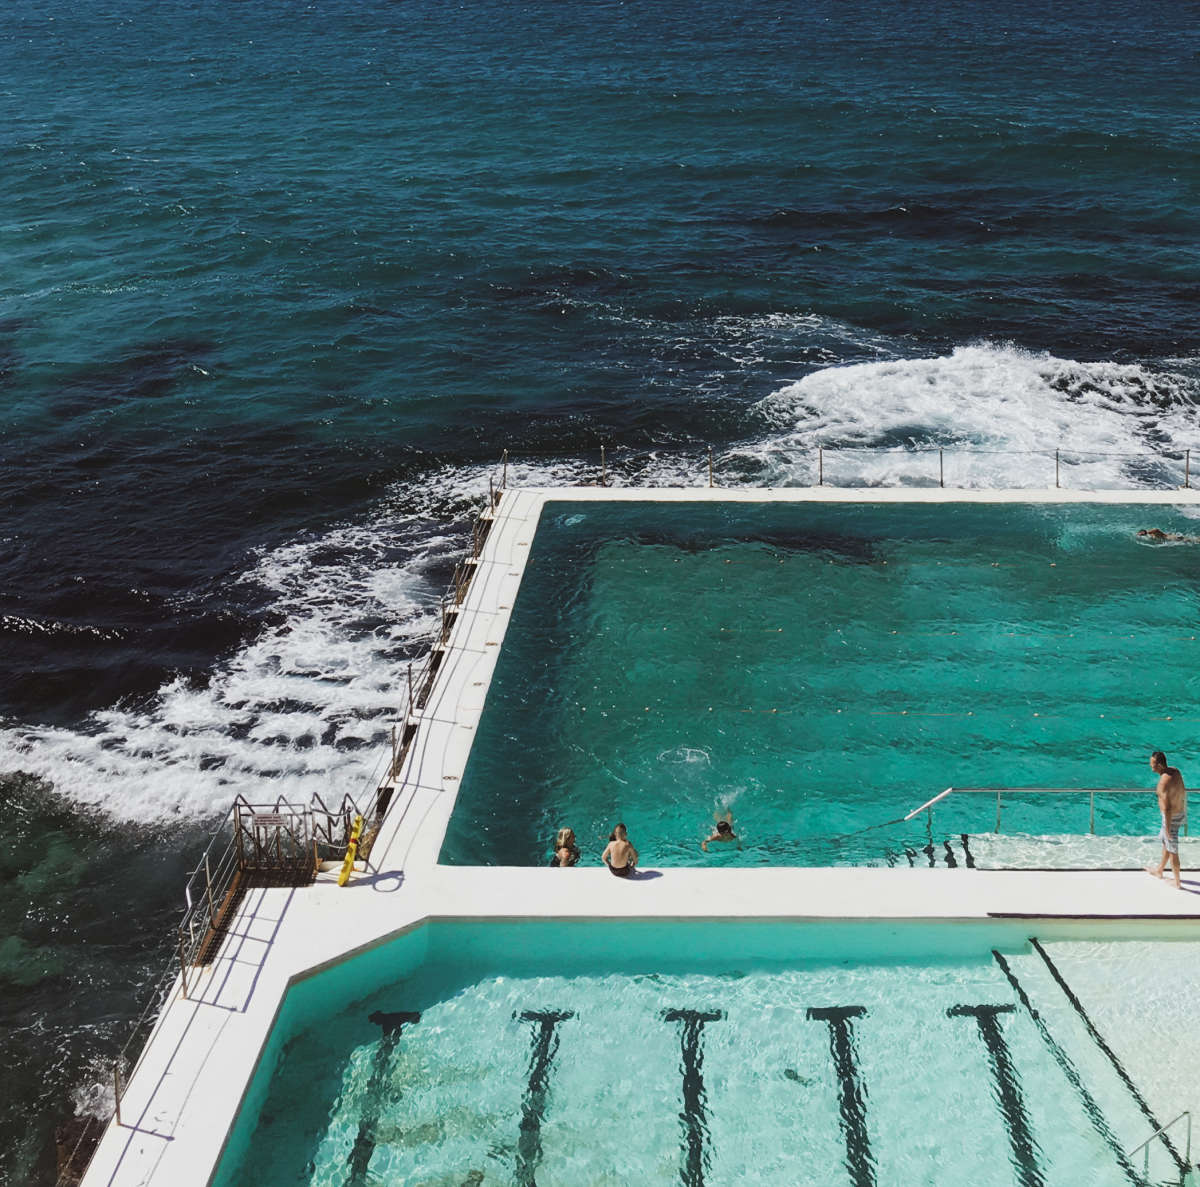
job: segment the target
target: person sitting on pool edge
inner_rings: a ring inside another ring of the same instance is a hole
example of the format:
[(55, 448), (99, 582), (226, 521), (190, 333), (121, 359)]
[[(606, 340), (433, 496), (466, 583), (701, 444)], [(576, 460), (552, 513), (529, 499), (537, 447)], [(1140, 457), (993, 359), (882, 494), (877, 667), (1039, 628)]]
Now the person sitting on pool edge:
[(715, 831), (705, 840), (701, 843), (701, 847), (704, 852), (708, 852), (708, 847), (710, 843), (739, 841), (733, 830), (733, 820), (731, 810), (727, 809), (723, 817), (714, 813)]
[(638, 852), (628, 839), (625, 823), (618, 823), (614, 829), (609, 842), (602, 854), (602, 860), (614, 876), (626, 878), (632, 874), (638, 861)]
[(580, 853), (573, 830), (568, 827), (558, 829), (554, 849), (554, 854), (549, 862), (551, 867), (565, 868), (575, 866), (579, 861)]

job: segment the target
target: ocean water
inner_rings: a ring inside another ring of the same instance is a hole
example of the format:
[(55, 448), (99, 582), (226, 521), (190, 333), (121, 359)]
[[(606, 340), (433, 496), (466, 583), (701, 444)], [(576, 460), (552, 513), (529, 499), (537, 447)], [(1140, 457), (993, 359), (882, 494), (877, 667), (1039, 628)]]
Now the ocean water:
[(0, 1176), (15, 1184), (53, 1181), (53, 1124), (100, 1096), (96, 1069), (119, 1045), (168, 949), (181, 878), (204, 824), (239, 791), (356, 787), (367, 777), (404, 662), (420, 651), (471, 515), (504, 446), (512, 451), (511, 481), (592, 480), (605, 444), (616, 480), (698, 480), (710, 445), (721, 482), (810, 482), (821, 443), (829, 482), (930, 482), (930, 455), (850, 453), (847, 447), (972, 446), (947, 477), (966, 484), (1047, 484), (1060, 447), (1066, 485), (1173, 485), (1196, 438), (1198, 264), (1194, 12), (1160, 3), (832, 4), (408, 3), (11, 0), (0, 24), (0, 795), (4, 808), (0, 1023), (7, 1074), (0, 1092)]

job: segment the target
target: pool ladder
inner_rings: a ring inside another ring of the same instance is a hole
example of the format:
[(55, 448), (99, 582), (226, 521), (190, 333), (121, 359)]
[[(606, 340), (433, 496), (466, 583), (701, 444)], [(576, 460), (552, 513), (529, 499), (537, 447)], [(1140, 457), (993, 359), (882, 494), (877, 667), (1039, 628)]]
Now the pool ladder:
[(1184, 1110), (1171, 1121), (1162, 1126), (1142, 1143), (1129, 1152), (1126, 1157), (1131, 1160), (1139, 1153), (1143, 1153), (1143, 1179), (1149, 1182), (1149, 1159), (1151, 1144), (1158, 1139), (1163, 1139), (1165, 1146), (1167, 1132), (1181, 1120), (1186, 1119), (1186, 1140), (1183, 1177), (1180, 1181), (1182, 1187), (1194, 1187), (1200, 1180), (1196, 1175), (1190, 1156), (1191, 1142), (1191, 1115), (1189, 1110)]

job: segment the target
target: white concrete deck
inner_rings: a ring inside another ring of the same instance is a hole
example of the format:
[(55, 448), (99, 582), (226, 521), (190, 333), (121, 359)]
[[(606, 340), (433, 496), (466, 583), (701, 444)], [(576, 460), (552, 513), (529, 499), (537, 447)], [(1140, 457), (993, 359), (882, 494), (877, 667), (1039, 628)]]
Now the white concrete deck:
[(1148, 931), (1199, 937), (1200, 901), (1200, 875), (1186, 873), (1184, 893), (1136, 872), (1032, 872), (936, 869), (647, 869), (635, 880), (619, 881), (600, 868), (571, 870), (441, 867), (437, 858), (544, 501), (758, 501), (1196, 504), (1199, 492), (957, 491), (918, 489), (669, 490), (590, 488), (506, 493), (404, 769), (401, 785), (373, 851), (371, 867), (340, 890), (331, 870), (309, 888), (250, 891), (218, 958), (209, 969), (191, 971), (186, 1001), (177, 983), (124, 1095), (121, 1125), (110, 1124), (84, 1180), (85, 1187), (148, 1185), (180, 1187), (208, 1182), (290, 982), (431, 917), (738, 918), (812, 919), (861, 918), (970, 920), (999, 915), (1038, 918), (1038, 934), (1053, 934), (1052, 919), (1095, 919), (1097, 934), (1129, 934), (1129, 921), (1143, 920)]

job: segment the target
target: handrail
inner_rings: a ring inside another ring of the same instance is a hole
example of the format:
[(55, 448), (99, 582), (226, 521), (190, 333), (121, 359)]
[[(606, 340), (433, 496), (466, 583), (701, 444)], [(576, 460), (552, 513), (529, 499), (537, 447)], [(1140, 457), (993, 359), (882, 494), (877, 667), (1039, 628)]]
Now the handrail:
[[(1095, 795), (1138, 795), (1147, 796), (1155, 794), (1152, 790), (1143, 788), (1057, 788), (1035, 787), (984, 788), (956, 788), (955, 791), (970, 794), (996, 794), (996, 823), (994, 831), (997, 835), (1001, 830), (1002, 794), (1030, 794), (1089, 795), (1089, 835), (1095, 835)], [(1185, 797), (1183, 832), (1185, 836), (1189, 835), (1187, 804)]]
[[(946, 488), (946, 457), (1040, 457), (1054, 460), (1054, 488), (1062, 487), (1064, 470), (1092, 459), (1152, 459), (1170, 468), (1163, 486), (1190, 489), (1190, 447), (1157, 450), (1125, 451), (1074, 449), (1064, 445), (1039, 449), (1003, 449), (951, 444), (921, 444), (914, 442), (904, 446), (843, 445), (814, 441), (809, 445), (768, 447), (764, 455), (812, 459), (807, 484), (815, 486), (834, 485), (826, 482), (826, 455), (853, 454), (874, 456), (937, 455), (937, 473), (930, 470), (920, 481)], [(614, 474), (629, 482), (630, 474), (621, 472), (640, 463), (660, 463), (665, 459), (678, 460), (681, 476), (693, 473), (696, 486), (717, 486), (723, 468), (740, 468), (763, 454), (751, 455), (735, 446), (715, 455), (711, 444), (696, 442), (676, 451), (661, 449), (639, 449), (606, 442), (599, 445), (599, 465), (593, 460), (595, 455), (577, 455), (580, 469), (593, 474), (596, 485), (610, 485)], [(561, 451), (531, 447), (521, 450), (527, 458), (562, 457)], [(503, 451), (504, 476), (498, 491), (507, 489), (508, 450)]]
[(1191, 1164), (1190, 1154), (1191, 1142), (1191, 1115), (1190, 1110), (1184, 1110), (1177, 1116), (1162, 1126), (1142, 1143), (1127, 1153), (1126, 1158), (1131, 1159), (1139, 1152), (1145, 1151), (1143, 1178), (1148, 1177), (1149, 1149), (1150, 1143), (1161, 1137), (1165, 1139), (1166, 1132), (1179, 1121), (1187, 1117), (1187, 1134), (1184, 1161), (1185, 1166), (1190, 1168)]
[[(1142, 788), (1064, 788), (1042, 787), (950, 787), (903, 817), (905, 823), (924, 811), (928, 811), (932, 822), (932, 806), (952, 794), (977, 794), (996, 795), (996, 823), (994, 831), (998, 835), (1001, 830), (1002, 798), (1003, 794), (1019, 794), (1087, 795), (1089, 799), (1089, 835), (1095, 835), (1095, 796), (1100, 795), (1136, 795), (1149, 796), (1154, 794), (1153, 790)], [(1183, 834), (1189, 837), (1187, 802), (1185, 797)]]
[(905, 823), (923, 811), (930, 810), (932, 806), (953, 793), (956, 789), (953, 787), (949, 787), (919, 807), (913, 810), (902, 818)]

